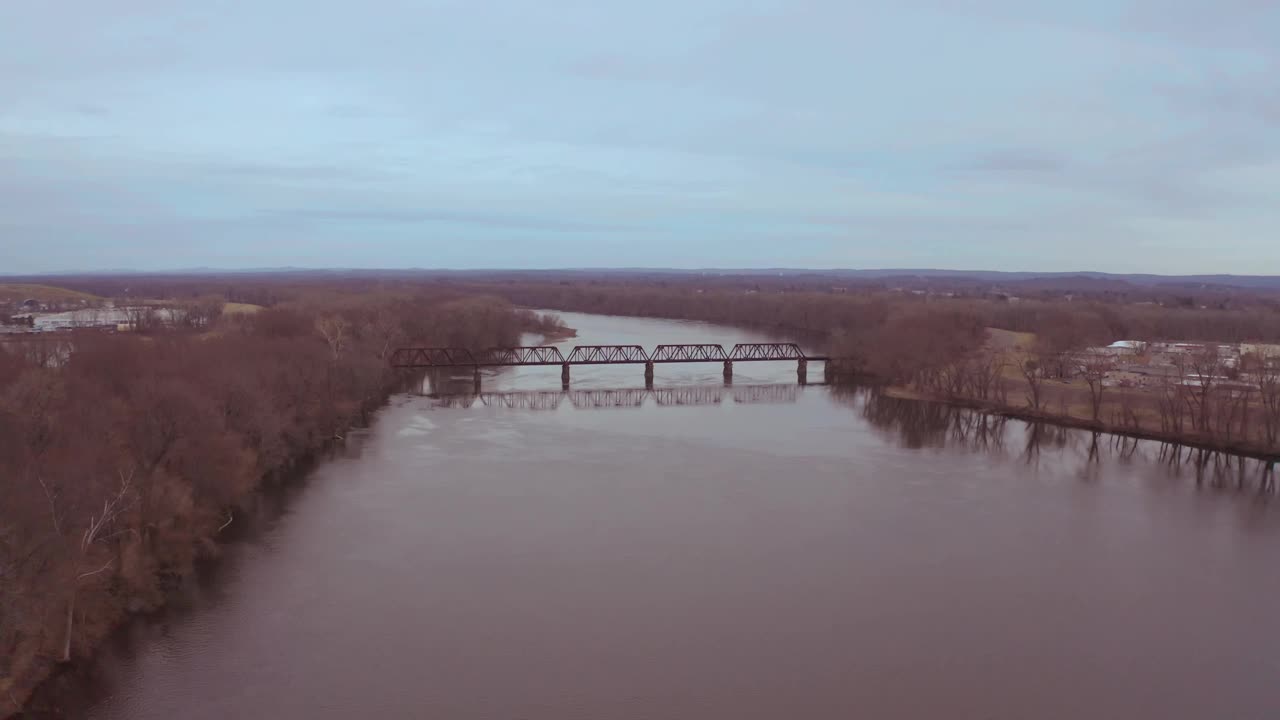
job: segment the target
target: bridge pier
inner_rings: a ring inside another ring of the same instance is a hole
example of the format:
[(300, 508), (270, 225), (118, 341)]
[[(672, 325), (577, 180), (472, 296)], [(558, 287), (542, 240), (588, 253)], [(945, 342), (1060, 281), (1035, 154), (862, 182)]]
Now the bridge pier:
[(481, 393), (482, 381), (481, 374), (479, 366), (475, 366), (473, 378), (475, 395)]
[(654, 363), (650, 361), (645, 363), (644, 376), (646, 386), (650, 386), (653, 384), (654, 376)]
[(723, 365), (723, 376), (725, 384), (731, 384), (733, 376), (733, 365), (732, 361), (726, 360)]
[(834, 380), (835, 371), (831, 360), (825, 360), (823, 363), (823, 378), (825, 383), (832, 383)]
[(797, 375), (799, 384), (803, 385), (807, 384), (807, 360), (803, 358), (798, 360)]
[(570, 365), (567, 363), (562, 364), (562, 371), (561, 376), (562, 386), (564, 389), (568, 389), (570, 384)]

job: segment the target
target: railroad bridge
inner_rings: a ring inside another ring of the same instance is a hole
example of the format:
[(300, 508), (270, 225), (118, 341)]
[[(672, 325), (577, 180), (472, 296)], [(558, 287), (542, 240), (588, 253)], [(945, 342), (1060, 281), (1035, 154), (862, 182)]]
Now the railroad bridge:
[(745, 343), (735, 345), (729, 350), (718, 344), (660, 344), (650, 352), (639, 345), (592, 345), (576, 346), (566, 355), (556, 346), (528, 346), (493, 348), (480, 350), (440, 347), (411, 347), (396, 349), (388, 359), (394, 368), (473, 369), (477, 390), (480, 384), (480, 369), (486, 367), (529, 366), (561, 366), (562, 385), (567, 389), (570, 382), (570, 367), (574, 365), (643, 365), (646, 386), (652, 386), (655, 365), (673, 363), (722, 363), (725, 381), (731, 382), (735, 362), (796, 361), (799, 384), (806, 384), (808, 363), (814, 361), (824, 362), (824, 376), (830, 377), (829, 357), (808, 355), (796, 343)]

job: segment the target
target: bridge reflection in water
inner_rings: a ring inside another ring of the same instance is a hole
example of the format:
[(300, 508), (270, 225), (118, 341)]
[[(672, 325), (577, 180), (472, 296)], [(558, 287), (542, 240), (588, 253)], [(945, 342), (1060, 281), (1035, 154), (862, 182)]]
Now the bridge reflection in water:
[(650, 402), (659, 406), (699, 406), (718, 405), (729, 402), (739, 404), (795, 403), (803, 391), (803, 387), (795, 384), (766, 384), (760, 385), (717, 386), (692, 386), (665, 388), (588, 389), (561, 391), (520, 391), (433, 395), (433, 406), (442, 408), (494, 407), (498, 408), (536, 411), (557, 410), (566, 402), (577, 409), (639, 408)]

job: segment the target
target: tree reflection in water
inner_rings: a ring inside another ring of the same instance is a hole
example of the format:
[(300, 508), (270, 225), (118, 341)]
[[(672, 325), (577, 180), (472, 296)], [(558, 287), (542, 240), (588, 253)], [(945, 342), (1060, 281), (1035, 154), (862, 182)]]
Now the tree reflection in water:
[(902, 447), (911, 449), (942, 448), (1007, 455), (1009, 447), (1020, 447), (1019, 460), (1031, 468), (1039, 471), (1044, 448), (1055, 451), (1052, 463), (1078, 458), (1077, 477), (1092, 482), (1100, 479), (1103, 465), (1112, 462), (1126, 465), (1142, 462), (1164, 465), (1168, 478), (1193, 477), (1197, 486), (1241, 491), (1252, 489), (1268, 494), (1276, 492), (1275, 462), (1177, 444), (1068, 428), (1048, 423), (1019, 420), (940, 403), (893, 397), (874, 387), (832, 387), (833, 398), (856, 409), (871, 426)]

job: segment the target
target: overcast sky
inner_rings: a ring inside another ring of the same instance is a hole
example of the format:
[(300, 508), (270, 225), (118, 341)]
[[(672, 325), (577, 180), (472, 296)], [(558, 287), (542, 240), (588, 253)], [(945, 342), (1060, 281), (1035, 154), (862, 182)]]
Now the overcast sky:
[(0, 273), (72, 269), (301, 266), (310, 267), (912, 267), (1280, 274), (1280, 4), (1272, 0), (1092, 0), (1038, 3), (1025, 0), (778, 1), (724, 0), (437, 2), (406, 0), (1, 0), (0, 5)]

